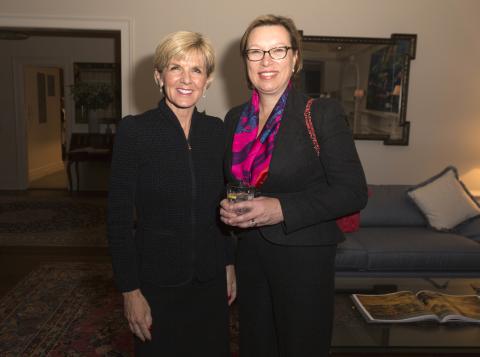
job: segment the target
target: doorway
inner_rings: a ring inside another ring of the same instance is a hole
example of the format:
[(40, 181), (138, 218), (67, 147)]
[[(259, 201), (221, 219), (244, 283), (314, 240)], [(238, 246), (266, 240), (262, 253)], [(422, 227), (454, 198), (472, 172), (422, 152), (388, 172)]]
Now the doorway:
[[(121, 75), (121, 105), (123, 115), (130, 112), (132, 97), (131, 89), (132, 85), (133, 58), (132, 37), (132, 19), (109, 17), (100, 19), (88, 17), (60, 17), (44, 16), (32, 13), (19, 15), (0, 15), (0, 30), (12, 30), (26, 34), (27, 36), (42, 33), (53, 37), (65, 34), (69, 35), (73, 32), (81, 32), (82, 38), (85, 33), (99, 32), (105, 34), (114, 32), (118, 37), (115, 56), (118, 56)], [(3, 155), (0, 164), (0, 171), (6, 173), (0, 177), (0, 189), (15, 190), (24, 190), (28, 188), (27, 145), (26, 125), (23, 107), (23, 88), (23, 68), (17, 69), (19, 64), (26, 64), (25, 60), (33, 57), (32, 52), (16, 52), (13, 59), (15, 70), (9, 90), (14, 90), (14, 98), (8, 103), (8, 108), (11, 112), (0, 132), (0, 139)], [(67, 114), (66, 133), (67, 141), (70, 136), (74, 125), (67, 116), (74, 110), (74, 105), (70, 99), (68, 86), (73, 83), (73, 69), (71, 51), (62, 46), (58, 46), (52, 51), (45, 51), (43, 57), (37, 57), (36, 60), (43, 60), (55, 57), (62, 57), (65, 80), (65, 106)], [(88, 58), (81, 58), (80, 62), (96, 62), (95, 60)], [(2, 46), (2, 53), (5, 44), (18, 41), (3, 41)], [(90, 46), (84, 46), (79, 49), (88, 48)], [(1, 110), (5, 112), (5, 106)], [(61, 54), (57, 54), (60, 50)]]
[[(77, 117), (72, 92), (72, 85), (76, 82), (74, 76), (77, 63), (89, 62), (114, 65), (119, 69), (121, 65), (120, 46), (120, 31), (64, 30), (46, 30), (36, 29), (23, 32), (30, 37), (23, 41), (14, 41), (5, 48), (13, 55), (15, 71), (13, 82), (16, 94), (17, 130), (18, 146), (17, 168), (24, 176), (25, 180), (22, 189), (39, 188), (67, 189), (68, 185), (64, 178), (67, 174), (56, 175), (47, 181), (37, 182), (44, 177), (59, 171), (69, 158), (65, 154), (69, 148), (69, 141), (73, 133), (88, 133), (88, 126)], [(89, 186), (83, 186), (88, 190), (101, 190), (105, 188), (104, 168), (82, 163), (81, 174), (88, 176), (81, 181)], [(46, 128), (59, 132), (55, 145), (59, 148), (56, 153), (52, 153), (53, 139), (45, 136)], [(56, 118), (57, 128), (52, 128), (50, 120), (42, 119), (42, 115), (51, 117), (54, 111)], [(39, 147), (45, 150), (48, 145), (49, 151), (34, 149), (39, 140), (45, 145)], [(107, 124), (102, 124), (101, 128), (103, 133)], [(116, 102), (121, 106), (121, 99)], [(57, 109), (52, 109), (54, 102)], [(122, 83), (118, 79), (117, 86)], [(123, 94), (118, 89), (118, 95)], [(116, 111), (120, 117), (120, 110)], [(62, 156), (62, 143), (64, 147)], [(59, 154), (61, 159), (57, 161)], [(100, 170), (102, 174), (96, 174)]]
[(27, 131), (28, 180), (29, 188), (67, 189), (67, 180), (62, 159), (62, 139), (64, 135), (63, 79), (61, 67), (45, 67), (26, 65), (24, 69), (24, 109)]

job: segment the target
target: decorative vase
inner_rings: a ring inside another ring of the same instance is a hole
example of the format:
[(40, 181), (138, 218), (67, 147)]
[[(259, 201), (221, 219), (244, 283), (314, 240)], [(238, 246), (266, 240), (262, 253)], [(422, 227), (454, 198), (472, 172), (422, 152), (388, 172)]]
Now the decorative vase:
[(90, 133), (99, 133), (100, 131), (100, 126), (98, 118), (97, 111), (93, 110), (87, 110), (88, 131)]

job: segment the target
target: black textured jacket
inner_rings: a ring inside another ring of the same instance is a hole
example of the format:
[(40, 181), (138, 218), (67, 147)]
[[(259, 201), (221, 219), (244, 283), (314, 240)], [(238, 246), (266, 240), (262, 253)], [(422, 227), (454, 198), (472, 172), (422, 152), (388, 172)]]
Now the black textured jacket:
[[(260, 231), (264, 238), (275, 243), (285, 245), (326, 245), (338, 243), (344, 239), (343, 233), (339, 230), (335, 222), (336, 218), (358, 211), (367, 204), (367, 185), (350, 130), (347, 126), (341, 105), (336, 100), (324, 99), (316, 100), (312, 106), (312, 118), (317, 134), (317, 138), (320, 145), (320, 157), (317, 157), (305, 124), (304, 115), (307, 97), (293, 89), (289, 94), (271, 159), (268, 177), (260, 189), (262, 195), (279, 198), (285, 220), (281, 224), (259, 227)], [(225, 172), (229, 181), (234, 180), (231, 173), (231, 154), (233, 135), (241, 113), (246, 103), (229, 111), (225, 119), (227, 138), (225, 165)]]
[[(158, 108), (136, 116), (130, 116), (123, 119), (116, 135), (111, 171), (108, 213), (108, 238), (117, 287), (123, 292), (141, 288), (145, 283), (149, 286), (173, 286), (185, 284), (195, 278), (205, 281), (225, 273), (225, 261), (231, 261), (231, 253), (228, 246), (229, 238), (222, 234), (218, 216), (218, 206), (224, 190), (224, 179), (222, 168), (225, 136), (223, 123), (220, 119), (202, 114), (194, 110), (188, 142), (176, 117), (163, 100)], [(134, 216), (137, 223), (134, 230)]]

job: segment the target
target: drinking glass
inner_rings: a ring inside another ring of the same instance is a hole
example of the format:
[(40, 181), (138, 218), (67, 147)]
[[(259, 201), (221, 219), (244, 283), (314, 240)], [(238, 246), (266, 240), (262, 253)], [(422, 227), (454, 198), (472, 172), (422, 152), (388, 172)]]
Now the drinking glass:
[[(255, 187), (246, 185), (241, 183), (228, 183), (227, 186), (227, 198), (230, 202), (235, 203), (250, 200), (255, 197)], [(237, 210), (237, 214), (242, 214), (248, 212), (244, 209), (239, 209), (241, 210)]]

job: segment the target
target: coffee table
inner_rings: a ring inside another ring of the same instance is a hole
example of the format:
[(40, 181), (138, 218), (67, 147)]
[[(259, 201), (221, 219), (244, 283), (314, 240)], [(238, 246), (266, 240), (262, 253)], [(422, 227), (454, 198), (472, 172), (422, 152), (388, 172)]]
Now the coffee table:
[(405, 290), (416, 291), (424, 289), (443, 292), (449, 294), (479, 294), (473, 287), (480, 287), (480, 278), (419, 278), (392, 278), (336, 277), (336, 283), (335, 316), (331, 350), (333, 355), (351, 356), (356, 355), (397, 356), (404, 354), (427, 355), (434, 356), (446, 354), (450, 356), (464, 355), (480, 356), (480, 324), (453, 323), (441, 324), (434, 322), (422, 322), (403, 324), (368, 324), (353, 303), (350, 297), (350, 293), (384, 293)]

